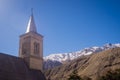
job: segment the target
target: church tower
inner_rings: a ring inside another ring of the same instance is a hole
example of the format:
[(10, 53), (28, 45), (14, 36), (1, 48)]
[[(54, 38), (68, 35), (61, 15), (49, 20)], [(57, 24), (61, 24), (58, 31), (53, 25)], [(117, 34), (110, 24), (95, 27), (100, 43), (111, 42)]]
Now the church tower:
[(43, 36), (41, 34), (37, 33), (36, 25), (35, 25), (33, 13), (32, 13), (29, 20), (26, 32), (24, 32), (26, 33), (20, 36), (19, 51), (19, 57), (24, 59), (27, 64), (31, 70), (32, 69), (41, 70), (42, 72), (43, 64)]

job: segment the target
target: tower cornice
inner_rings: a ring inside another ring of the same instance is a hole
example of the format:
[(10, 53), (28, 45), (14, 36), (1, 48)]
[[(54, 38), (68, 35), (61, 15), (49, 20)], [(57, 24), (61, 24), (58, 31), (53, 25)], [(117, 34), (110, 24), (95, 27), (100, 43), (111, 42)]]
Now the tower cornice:
[(30, 32), (28, 33), (27, 33), (20, 35), (20, 37), (28, 35), (35, 35), (39, 36), (43, 38), (44, 36), (38, 33), (34, 32)]

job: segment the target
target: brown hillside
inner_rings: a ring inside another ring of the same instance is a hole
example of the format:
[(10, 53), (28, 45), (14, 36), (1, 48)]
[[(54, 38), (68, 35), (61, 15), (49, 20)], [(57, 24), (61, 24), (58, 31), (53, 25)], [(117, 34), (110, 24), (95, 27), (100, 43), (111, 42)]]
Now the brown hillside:
[(106, 72), (107, 71), (111, 69), (112, 70), (120, 68), (120, 48), (115, 48), (108, 50), (95, 54), (90, 55), (88, 56), (84, 56), (72, 61), (73, 62), (68, 63), (58, 67), (56, 67), (50, 70), (45, 71), (45, 73), (46, 77), (51, 79), (52, 80), (66, 80), (70, 74), (71, 74), (73, 70), (77, 69), (79, 75), (82, 76), (87, 76), (92, 78), (92, 80), (97, 80), (98, 76), (99, 78), (100, 76), (105, 74)]

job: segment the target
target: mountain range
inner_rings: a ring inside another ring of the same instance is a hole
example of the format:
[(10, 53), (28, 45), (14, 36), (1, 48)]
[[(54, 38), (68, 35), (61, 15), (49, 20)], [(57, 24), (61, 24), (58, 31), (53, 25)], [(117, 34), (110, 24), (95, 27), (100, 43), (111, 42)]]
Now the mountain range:
[(120, 47), (120, 46), (119, 42), (118, 44), (113, 44), (109, 43), (107, 44), (106, 44), (100, 47), (97, 46), (86, 48), (83, 49), (75, 52), (65, 53), (52, 54), (48, 56), (44, 57), (44, 69), (50, 69), (56, 67), (54, 66), (59, 66), (65, 63), (66, 62), (70, 62), (72, 60), (79, 58), (79, 57), (88, 55), (96, 53), (107, 50), (118, 47)]
[[(81, 56), (69, 62), (63, 64), (59, 66), (55, 67), (51, 69), (46, 69), (44, 72), (45, 75), (47, 79), (52, 80), (67, 80), (70, 75), (71, 75), (74, 70), (75, 70), (79, 73), (77, 74), (83, 78), (86, 77), (92, 78), (90, 79), (95, 80), (99, 80), (101, 76), (104, 76), (108, 71), (112, 71), (118, 69), (120, 69), (120, 48), (117, 47), (119, 47), (118, 44), (113, 44), (118, 46), (111, 47), (113, 46), (110, 47), (112, 48), (108, 48), (108, 46), (109, 46), (111, 45), (107, 45), (107, 49), (105, 46), (105, 48), (106, 50), (101, 51), (94, 54), (87, 55), (83, 56)], [(85, 78), (84, 80), (86, 80)]]

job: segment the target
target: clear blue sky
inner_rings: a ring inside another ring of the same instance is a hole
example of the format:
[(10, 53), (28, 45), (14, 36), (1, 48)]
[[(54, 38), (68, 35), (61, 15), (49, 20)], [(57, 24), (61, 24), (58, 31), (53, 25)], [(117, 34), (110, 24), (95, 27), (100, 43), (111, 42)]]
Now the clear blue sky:
[(37, 31), (44, 36), (44, 56), (46, 56), (52, 53), (60, 53), (77, 51), (87, 47), (97, 46), (101, 46), (107, 43), (120, 43), (120, 0), (0, 0), (0, 52), (3, 52), (8, 54), (17, 56), (18, 55), (19, 45), (19, 35), (24, 34), (27, 26), (27, 25), (31, 12), (31, 8), (34, 8), (34, 14), (35, 22), (37, 27)]

